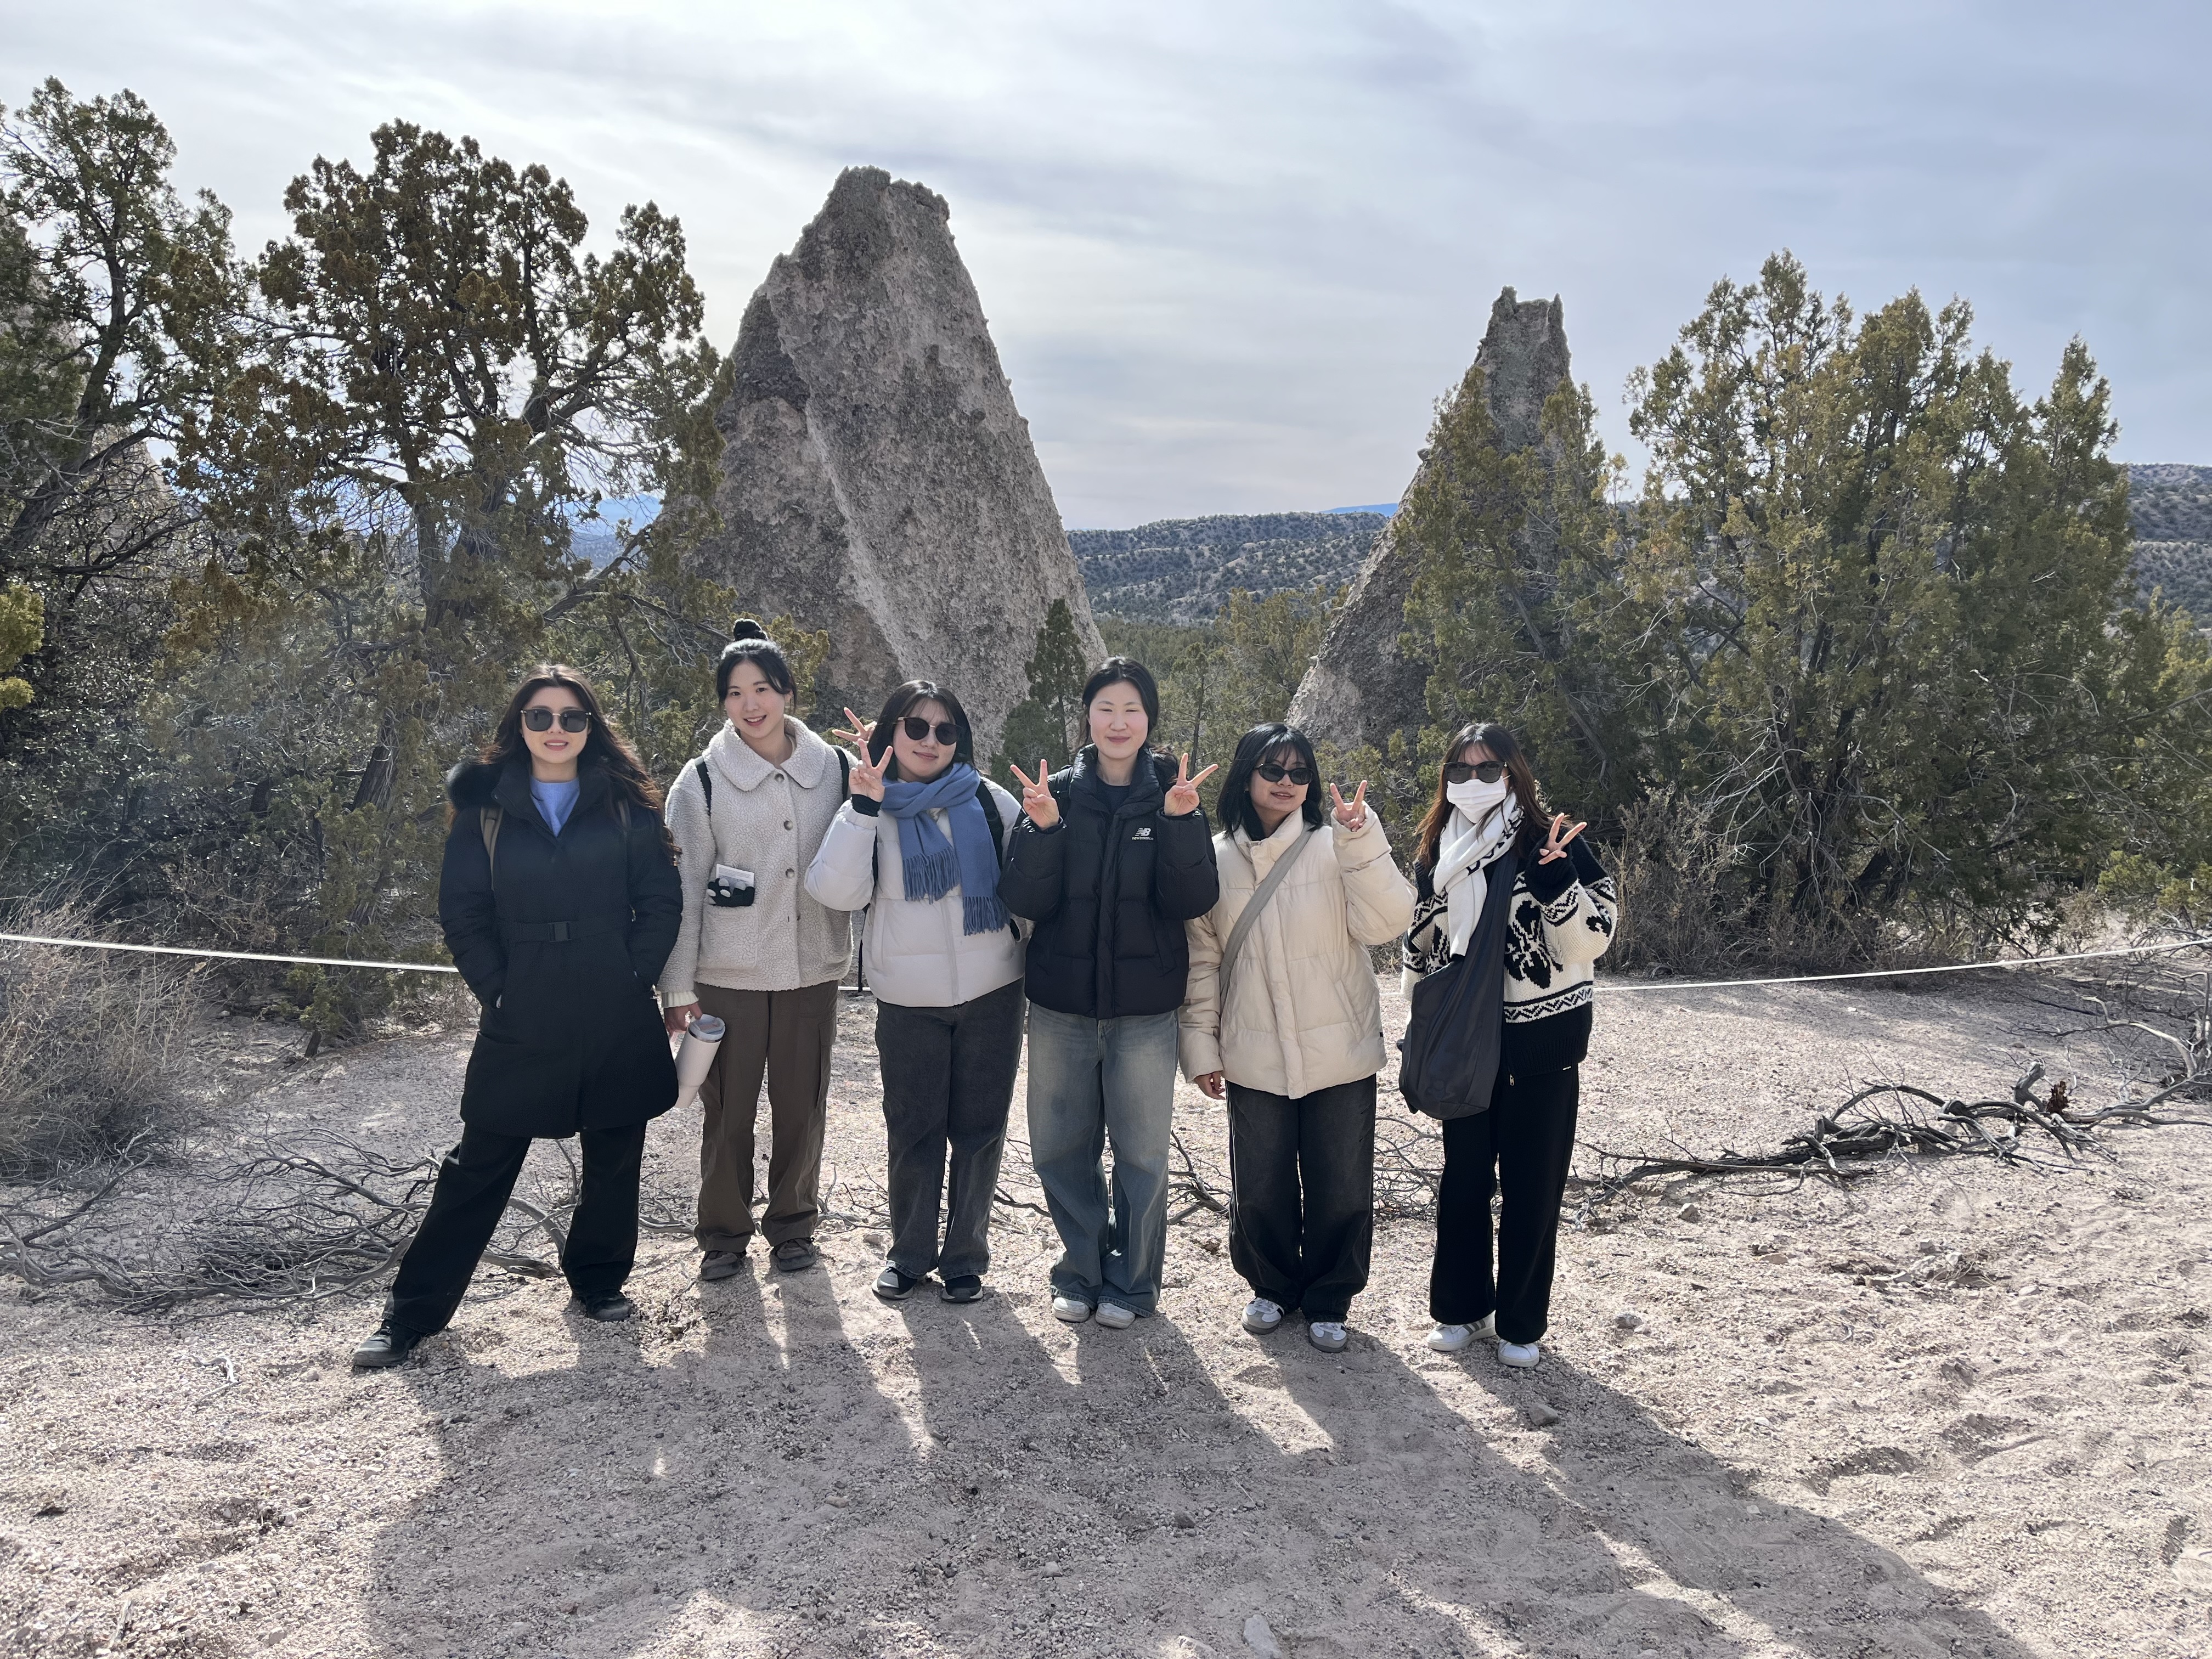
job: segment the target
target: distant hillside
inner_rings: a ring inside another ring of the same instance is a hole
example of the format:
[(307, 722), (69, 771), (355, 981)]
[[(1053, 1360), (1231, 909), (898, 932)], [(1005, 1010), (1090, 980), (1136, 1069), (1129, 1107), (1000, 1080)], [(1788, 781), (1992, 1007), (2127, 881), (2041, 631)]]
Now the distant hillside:
[(2168, 601), (2185, 606), (2204, 626), (2212, 627), (2212, 467), (2175, 465), (2140, 465), (2129, 467), (2131, 516), (2136, 534), (2136, 573), (2144, 592), (2158, 589)]
[[(1096, 616), (1148, 623), (1194, 623), (1212, 618), (1233, 588), (1260, 593), (1346, 585), (1356, 576), (1388, 514), (1379, 511), (1352, 510), (1164, 520), (1125, 531), (1071, 531), (1069, 538)], [(2212, 629), (2212, 465), (2136, 465), (2128, 467), (2138, 580), (2145, 593), (2155, 589)]]
[(1068, 537), (1096, 615), (1155, 623), (1190, 623), (1211, 620), (1237, 588), (1262, 596), (1281, 591), (1346, 585), (1356, 576), (1387, 516), (1383, 513), (1357, 511), (1213, 517), (1158, 522), (1124, 531), (1071, 531)]

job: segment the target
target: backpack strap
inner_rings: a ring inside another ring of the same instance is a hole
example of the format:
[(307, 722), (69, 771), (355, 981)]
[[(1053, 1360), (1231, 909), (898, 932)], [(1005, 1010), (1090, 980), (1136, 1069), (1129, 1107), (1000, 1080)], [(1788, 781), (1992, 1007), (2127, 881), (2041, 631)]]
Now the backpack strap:
[(849, 779), (853, 758), (844, 748), (839, 747), (835, 750), (838, 758), (841, 772), (841, 801), (850, 799), (851, 793)]
[(1005, 858), (1006, 830), (1000, 810), (988, 782), (979, 778), (975, 798), (983, 812), (992, 836), (994, 849), (1002, 865)]
[(487, 858), (489, 878), (495, 889), (495, 849), (503, 817), (503, 809), (495, 803), (479, 807), (479, 823), (481, 837)]
[(704, 755), (696, 758), (694, 768), (700, 784), (705, 805), (711, 814), (713, 791), (712, 775)]
[[(975, 798), (982, 811), (992, 837), (995, 852), (1002, 869), (1006, 860), (1006, 829), (1000, 807), (988, 781), (979, 777)], [(1007, 926), (1018, 941), (1021, 937), (1018, 924), (1010, 913)]]

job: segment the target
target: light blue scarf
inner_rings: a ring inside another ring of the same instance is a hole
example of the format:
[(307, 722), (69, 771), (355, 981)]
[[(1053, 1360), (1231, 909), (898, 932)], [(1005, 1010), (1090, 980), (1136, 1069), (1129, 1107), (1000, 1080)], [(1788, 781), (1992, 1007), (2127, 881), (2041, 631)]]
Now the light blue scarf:
[[(963, 934), (991, 933), (1007, 926), (1007, 915), (999, 895), (1000, 863), (989, 825), (978, 798), (981, 780), (973, 767), (957, 762), (935, 778), (923, 782), (890, 781), (884, 785), (884, 810), (898, 822), (905, 897), (910, 902), (940, 901), (958, 884), (963, 900)], [(940, 808), (949, 812), (952, 837), (949, 843), (929, 814)]]

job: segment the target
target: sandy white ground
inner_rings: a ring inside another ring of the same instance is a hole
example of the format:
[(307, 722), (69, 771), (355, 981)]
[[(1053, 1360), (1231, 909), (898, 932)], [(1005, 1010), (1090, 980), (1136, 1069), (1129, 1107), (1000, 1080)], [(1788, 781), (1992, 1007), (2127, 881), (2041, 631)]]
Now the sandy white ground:
[[(2122, 1134), (2120, 1164), (2048, 1176), (1972, 1160), (1897, 1169), (1856, 1188), (1683, 1187), (1616, 1202), (1600, 1227), (1567, 1231), (1550, 1357), (1533, 1376), (1425, 1350), (1426, 1237), (1413, 1224), (1385, 1228), (1346, 1354), (1316, 1352), (1294, 1322), (1265, 1340), (1237, 1328), (1243, 1291), (1210, 1216), (1173, 1229), (1164, 1313), (1123, 1334), (1055, 1323), (1043, 1287), (1054, 1243), (1041, 1216), (1001, 1208), (991, 1296), (960, 1310), (924, 1295), (894, 1309), (868, 1293), (883, 1241), (861, 1226), (826, 1233), (824, 1270), (697, 1285), (684, 1240), (649, 1239), (632, 1288), (644, 1316), (605, 1328), (565, 1312), (560, 1286), (486, 1270), (450, 1334), (398, 1373), (354, 1376), (343, 1364), (374, 1304), (144, 1322), (74, 1291), (0, 1304), (0, 1652), (78, 1655), (1244, 1655), (1255, 1613), (1290, 1656), (2199, 1656), (2211, 1651), (2212, 1384), (2212, 1134), (2172, 1128)], [(2102, 1088), (2104, 1051), (2053, 1034), (2076, 1024), (2062, 987), (2008, 981), (1918, 995), (1858, 988), (1607, 995), (1585, 1083), (1584, 1139), (1614, 1147), (1769, 1144), (1876, 1076), (2002, 1093), (2031, 1053)], [(398, 1151), (448, 1139), (465, 1048), (449, 1037), (391, 1042), (294, 1071), (229, 1110), (337, 1125)], [(830, 1136), (840, 1208), (861, 1210), (882, 1164), (870, 1015), (848, 1002)], [(653, 1132), (653, 1181), (680, 1186), (696, 1120), (678, 1113)], [(1221, 1160), (1220, 1110), (1185, 1089), (1181, 1120), (1196, 1153)], [(1034, 1198), (1016, 1150), (1008, 1188)]]

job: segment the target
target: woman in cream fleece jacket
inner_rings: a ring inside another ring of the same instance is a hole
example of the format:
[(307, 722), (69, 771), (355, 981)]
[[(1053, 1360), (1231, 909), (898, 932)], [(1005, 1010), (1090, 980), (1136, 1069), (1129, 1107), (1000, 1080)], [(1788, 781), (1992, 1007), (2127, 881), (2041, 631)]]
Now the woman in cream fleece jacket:
[(699, 1096), (704, 1114), (696, 1237), (705, 1254), (701, 1278), (722, 1279), (742, 1270), (753, 1222), (754, 1126), (764, 1074), (772, 1112), (769, 1201), (761, 1222), (775, 1266), (787, 1272), (811, 1265), (831, 1051), (836, 1031), (838, 985), (849, 956), (850, 919), (806, 893), (804, 878), (845, 796), (848, 760), (788, 713), (796, 685), (783, 653), (744, 620), (718, 665), (718, 691), (728, 722), (671, 787), (665, 811), (678, 849), (684, 907), (681, 931), (659, 984), (671, 1033), (703, 1013), (722, 1018), (727, 1029)]
[[(1350, 1301), (1366, 1284), (1372, 1231), (1376, 1077), (1385, 1060), (1379, 998), (1367, 947), (1395, 939), (1411, 920), (1414, 896), (1360, 790), (1325, 813), (1312, 748), (1297, 727), (1271, 724), (1253, 729), (1240, 743), (1219, 799), (1224, 832), (1214, 839), (1221, 893), (1212, 910), (1187, 925), (1192, 969), (1180, 1023), (1183, 1069), (1207, 1094), (1230, 1103), (1231, 1182), (1231, 1259), (1255, 1293), (1243, 1322), (1255, 1334), (1273, 1330), (1289, 1309), (1304, 1312), (1311, 1342), (1330, 1352), (1344, 1347)], [(1220, 963), (1225, 945), (1270, 872), (1296, 859), (1247, 933), (1224, 991)]]

